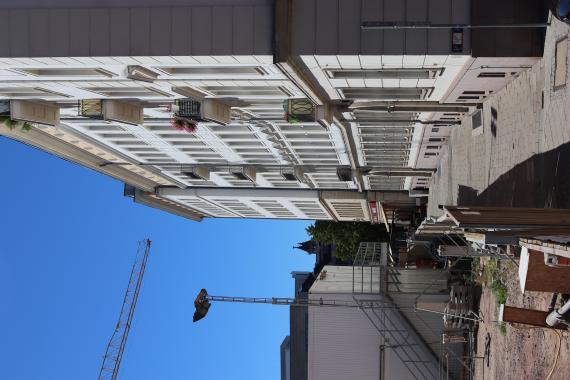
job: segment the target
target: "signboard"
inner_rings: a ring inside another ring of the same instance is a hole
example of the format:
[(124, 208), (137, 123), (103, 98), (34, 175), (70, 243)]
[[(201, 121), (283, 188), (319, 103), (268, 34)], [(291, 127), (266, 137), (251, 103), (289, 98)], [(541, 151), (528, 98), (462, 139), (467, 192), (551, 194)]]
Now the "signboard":
[(451, 48), (452, 52), (456, 53), (460, 53), (463, 52), (464, 33), (462, 28), (454, 28), (452, 29), (451, 40)]
[(371, 201), (370, 203), (369, 201), (369, 206), (371, 217), (371, 224), (379, 224), (380, 222), (380, 218), (378, 204), (376, 201)]

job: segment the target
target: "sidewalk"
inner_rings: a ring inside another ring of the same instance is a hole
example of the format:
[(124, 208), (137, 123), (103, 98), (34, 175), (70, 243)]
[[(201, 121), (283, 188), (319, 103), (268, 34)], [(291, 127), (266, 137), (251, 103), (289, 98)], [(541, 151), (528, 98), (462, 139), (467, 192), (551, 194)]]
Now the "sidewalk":
[[(466, 118), (460, 126), (456, 127), (441, 154), (442, 158), (437, 172), (432, 179), (428, 203), (428, 216), (442, 215), (437, 205), (484, 205), (525, 207), (557, 207), (570, 208), (570, 177), (570, 145), (562, 146), (570, 141), (570, 84), (564, 88), (554, 91), (553, 76), (556, 41), (564, 37), (569, 38), (570, 27), (554, 19), (546, 34), (544, 57), (531, 68), (522, 73), (499, 92), (487, 99), (483, 104), (484, 134), (472, 136), (470, 119)], [(491, 123), (491, 113), (496, 113), (496, 123)], [(570, 71), (566, 64), (567, 78), (570, 83)]]

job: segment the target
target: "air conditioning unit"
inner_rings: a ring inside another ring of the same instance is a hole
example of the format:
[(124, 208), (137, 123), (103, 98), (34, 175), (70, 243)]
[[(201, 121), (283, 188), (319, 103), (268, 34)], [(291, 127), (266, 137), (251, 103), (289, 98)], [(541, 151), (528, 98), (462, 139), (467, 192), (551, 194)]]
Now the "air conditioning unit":
[(24, 121), (28, 122), (55, 126), (59, 124), (60, 120), (60, 111), (58, 106), (42, 102), (35, 102), (24, 100), (10, 100), (10, 119)]
[(281, 169), (281, 174), (285, 181), (291, 181), (304, 182), (304, 176), (305, 172), (303, 168), (298, 167), (295, 167), (291, 168), (285, 168)]
[(127, 68), (127, 78), (151, 83), (159, 77), (159, 73), (139, 65), (128, 65)]
[(231, 167), (230, 172), (236, 179), (241, 180), (248, 180), (252, 182), (256, 182), (256, 171), (255, 167), (248, 166), (244, 166), (242, 167), (232, 168)]
[(210, 180), (210, 169), (209, 169), (205, 167), (193, 167), (195, 168), (185, 169), (182, 171), (182, 175), (183, 174), (191, 179), (196, 180)]
[(175, 102), (175, 112), (176, 116), (187, 118), (201, 122), (207, 121), (217, 123), (225, 126), (231, 122), (231, 106), (212, 98), (205, 98), (201, 100), (196, 100), (188, 98), (186, 99), (180, 99)]
[(92, 99), (88, 100), (80, 100), (79, 105), (79, 115), (90, 118), (109, 120), (117, 121), (130, 124), (143, 124), (144, 120), (144, 108), (138, 105), (122, 101), (105, 99), (106, 100), (96, 99)]

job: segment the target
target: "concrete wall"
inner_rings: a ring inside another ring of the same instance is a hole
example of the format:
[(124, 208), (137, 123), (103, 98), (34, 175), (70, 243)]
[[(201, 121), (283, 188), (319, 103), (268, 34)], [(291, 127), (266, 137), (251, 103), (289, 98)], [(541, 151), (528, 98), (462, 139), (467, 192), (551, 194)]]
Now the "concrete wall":
[(161, 6), (209, 6), (232, 5), (272, 5), (275, 0), (161, 0), (158, 2), (155, 0), (3, 0), (0, 3), (0, 9), (22, 9), (45, 8), (53, 9), (58, 8), (86, 8), (109, 7), (149, 7), (156, 6), (159, 2)]
[[(395, 330), (410, 330), (398, 336), (398, 340), (386, 333), (386, 340), (377, 330), (361, 309), (354, 308), (332, 307), (309, 307), (309, 363), (308, 380), (344, 380), (348, 379), (371, 380), (383, 379), (392, 380), (403, 380), (436, 377), (438, 365), (436, 359), (397, 311), (387, 309), (385, 322), (388, 328)], [(312, 300), (317, 298), (352, 301), (352, 294), (310, 294)], [(404, 343), (403, 336), (410, 346), (395, 348), (387, 347)], [(407, 365), (402, 361), (411, 359), (424, 362)], [(369, 311), (375, 324), (381, 325), (380, 319)], [(366, 299), (381, 299), (379, 295), (367, 295)], [(377, 315), (383, 315), (381, 310), (376, 310)]]
[[(472, 48), (474, 57), (542, 57), (546, 28), (520, 28), (510, 29), (477, 29), (472, 32)], [(474, 0), (472, 8), (472, 20), (474, 24), (510, 24), (533, 23), (543, 23), (547, 21), (548, 15), (548, 0)]]
[(273, 7), (268, 0), (214, 1), (174, 1), (160, 2), (160, 7), (150, 7), (150, 1), (123, 0), (115, 1), (113, 6), (104, 6), (112, 2), (79, 1), (79, 5), (74, 1), (62, 1), (63, 7), (55, 4), (34, 0), (19, 2), (9, 0), (1, 2), (0, 17), (4, 22), (0, 24), (0, 57), (141, 56), (228, 55), (271, 55), (273, 51)]
[[(451, 51), (451, 33), (448, 29), (384, 31), (374, 30), (361, 30), (360, 25), (365, 21), (402, 22), (461, 23), (469, 23), (471, 0), (302, 0), (293, 0), (292, 33), (292, 55), (371, 55), (403, 55), (448, 55)], [(465, 31), (464, 40), (464, 52), (470, 52), (469, 31)]]
[[(400, 310), (394, 309), (391, 299), (379, 293), (380, 267), (364, 267), (364, 276), (360, 277), (360, 267), (326, 265), (309, 290), (309, 299), (337, 300), (352, 303), (357, 299), (380, 302), (374, 310), (345, 307), (309, 307), (309, 364), (308, 380), (334, 380), (357, 379), (368, 380), (387, 379), (402, 380), (424, 378), (435, 378), (438, 372), (438, 360), (426, 342)], [(355, 272), (355, 293), (361, 290), (359, 279), (363, 280), (362, 294), (353, 294), (353, 268)], [(438, 325), (442, 326), (441, 316), (437, 316)], [(406, 360), (414, 360), (415, 364), (405, 364)]]

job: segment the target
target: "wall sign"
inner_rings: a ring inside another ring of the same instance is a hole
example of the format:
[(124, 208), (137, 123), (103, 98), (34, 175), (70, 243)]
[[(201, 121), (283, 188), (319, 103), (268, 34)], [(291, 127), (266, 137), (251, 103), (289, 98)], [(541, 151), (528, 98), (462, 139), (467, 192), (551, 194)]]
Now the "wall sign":
[(464, 33), (462, 28), (454, 28), (452, 29), (451, 40), (451, 51), (455, 53), (459, 53), (463, 52), (463, 45)]
[(369, 205), (371, 217), (371, 224), (379, 224), (379, 213), (378, 204), (376, 201), (372, 201), (368, 203), (370, 204)]

